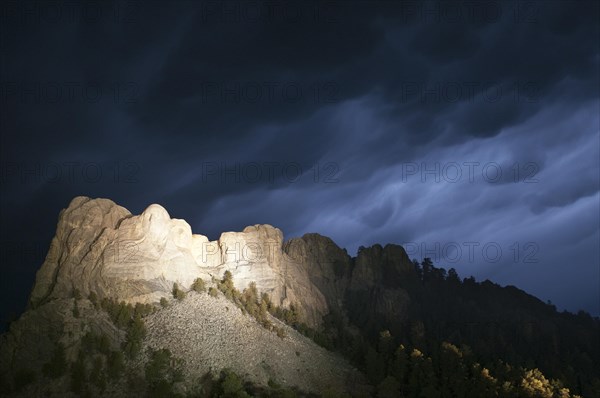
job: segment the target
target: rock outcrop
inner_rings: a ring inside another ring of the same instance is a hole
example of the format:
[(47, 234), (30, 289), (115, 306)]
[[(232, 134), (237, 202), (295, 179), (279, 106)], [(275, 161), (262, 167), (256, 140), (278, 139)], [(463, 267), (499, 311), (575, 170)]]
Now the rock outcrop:
[[(495, 336), (510, 342), (514, 338), (514, 327), (502, 327), (498, 319), (538, 319), (551, 330), (541, 342), (582, 332), (582, 345), (576, 343), (564, 352), (587, 352), (598, 330), (590, 316), (559, 314), (541, 301), (513, 287), (502, 288), (488, 281), (479, 284), (467, 278), (461, 283), (455, 274), (445, 278), (443, 270), (431, 266), (415, 267), (400, 245), (362, 247), (354, 258), (327, 237), (312, 233), (284, 242), (282, 231), (269, 225), (253, 225), (240, 232), (225, 232), (215, 241), (194, 233), (185, 221), (171, 218), (163, 206), (152, 204), (138, 216), (108, 200), (77, 197), (60, 214), (57, 229), (44, 263), (38, 272), (28, 308), (0, 337), (0, 396), (100, 396), (115, 397), (148, 396), (215, 396), (233, 388), (243, 388), (240, 379), (222, 369), (229, 369), (241, 376), (248, 393), (265, 392), (266, 396), (287, 396), (294, 388), (301, 396), (319, 394), (330, 397), (351, 392), (356, 396), (386, 395), (384, 374), (374, 373), (394, 348), (394, 338), (420, 349), (435, 340), (465, 336), (464, 345), (477, 347), (488, 356), (488, 345), (470, 329), (467, 333), (461, 325), (471, 315), (487, 329), (493, 319)], [(523, 341), (533, 344), (530, 320), (521, 337), (498, 352), (498, 358), (513, 354)], [(364, 368), (369, 379), (341, 356), (322, 347), (334, 349), (355, 360), (365, 358)], [(232, 289), (231, 282), (240, 291), (254, 282), (258, 291), (270, 294), (271, 304), (251, 288), (241, 294)], [(598, 374), (582, 366), (578, 371), (587, 374), (588, 385), (598, 384), (589, 376)], [(400, 377), (408, 392), (413, 386), (412, 378)], [(551, 325), (572, 325), (558, 334)], [(428, 368), (442, 366), (432, 354)], [(217, 282), (227, 270), (233, 275), (223, 283)], [(463, 380), (466, 386), (480, 381), (472, 378)], [(432, 378), (425, 377), (422, 384), (430, 387)], [(290, 308), (295, 311), (285, 311), (270, 304)], [(191, 286), (198, 277), (206, 282)], [(133, 306), (123, 302), (153, 304)], [(184, 292), (172, 289), (176, 282)]]
[(232, 271), (236, 286), (241, 290), (254, 280), (261, 291), (268, 292), (275, 302), (282, 302), (285, 297), (285, 273), (282, 248), (283, 238), (280, 230), (268, 225), (258, 225), (245, 228), (243, 232), (227, 232), (222, 234), (218, 241), (209, 241), (206, 236), (193, 234), (189, 225), (185, 221), (171, 218), (164, 208), (156, 204), (150, 205), (142, 214), (135, 216), (124, 208), (107, 199), (92, 199), (77, 196), (60, 214), (56, 233), (45, 261), (36, 277), (36, 282), (30, 298), (31, 305), (35, 306), (53, 299), (71, 297), (76, 289), (85, 297), (93, 292), (99, 297), (112, 297), (131, 302), (156, 302), (162, 297), (169, 296), (174, 282), (187, 289), (196, 278), (221, 277), (226, 270)]
[[(194, 232), (185, 220), (173, 219), (162, 206), (153, 203), (137, 216), (108, 199), (77, 197), (60, 213), (56, 231), (45, 260), (37, 274), (27, 310), (0, 339), (0, 376), (10, 374), (15, 369), (38, 368), (49, 361), (56, 342), (64, 344), (68, 361), (75, 361), (82, 337), (89, 332), (110, 336), (113, 347), (121, 347), (126, 336), (97, 305), (103, 298), (130, 303), (152, 303), (157, 308), (161, 297), (173, 302), (173, 284), (178, 284), (182, 290), (189, 290), (197, 278), (203, 278), (207, 285), (215, 287), (214, 279), (221, 279), (226, 271), (231, 271), (234, 286), (241, 291), (254, 282), (258, 291), (268, 293), (273, 304), (286, 308), (294, 307), (299, 321), (314, 329), (320, 329), (326, 315), (333, 313), (345, 317), (348, 306), (355, 308), (364, 307), (360, 313), (404, 319), (410, 299), (401, 286), (416, 277), (414, 269), (403, 248), (397, 245), (375, 246), (361, 250), (355, 259), (329, 238), (313, 233), (284, 242), (282, 231), (270, 225), (250, 225), (240, 232), (225, 232), (215, 241)], [(178, 356), (198, 365), (189, 377), (196, 378), (208, 370), (226, 366), (248, 371), (247, 377), (261, 384), (267, 382), (274, 369), (286, 380), (286, 385), (304, 387), (310, 391), (320, 391), (328, 384), (345, 385), (349, 379), (359, 380), (361, 376), (342, 360), (324, 351), (286, 325), (288, 338), (282, 340), (231, 304), (231, 313), (225, 298), (193, 294), (191, 299), (167, 308), (148, 318), (149, 335), (144, 344), (148, 347), (167, 347)], [(209, 352), (213, 346), (220, 346), (226, 354)], [(190, 341), (181, 340), (181, 333), (188, 329)], [(316, 368), (308, 367), (308, 358), (321, 364)], [(63, 391), (61, 385), (52, 385), (52, 390)]]
[[(269, 225), (248, 226), (241, 232), (225, 232), (215, 241), (210, 241), (206, 236), (192, 233), (190, 225), (183, 220), (172, 219), (162, 206), (153, 203), (139, 215), (133, 215), (124, 208), (107, 199), (93, 199), (77, 196), (60, 214), (57, 229), (44, 263), (38, 272), (30, 300), (32, 308), (53, 299), (72, 297), (75, 290), (85, 297), (93, 292), (100, 298), (107, 297), (132, 302), (152, 303), (171, 295), (173, 282), (187, 290), (196, 278), (221, 278), (225, 271), (231, 271), (236, 288), (242, 290), (254, 281), (259, 291), (268, 293), (275, 304), (285, 307), (295, 304), (299, 310), (302, 321), (313, 327), (319, 327), (324, 315), (332, 311), (342, 312), (348, 292), (368, 290), (376, 286), (394, 288), (400, 280), (413, 277), (412, 265), (403, 248), (397, 245), (375, 246), (361, 251), (355, 260), (329, 238), (316, 234), (309, 234), (284, 242), (282, 231)], [(382, 311), (388, 311), (389, 307), (403, 308), (388, 301), (404, 297), (401, 291), (388, 291), (381, 297)]]
[(155, 349), (167, 348), (177, 357), (186, 359), (186, 379), (194, 379), (213, 369), (230, 368), (246, 379), (265, 386), (272, 380), (309, 391), (320, 392), (331, 388), (337, 391), (355, 391), (366, 383), (364, 376), (339, 356), (318, 346), (311, 340), (299, 334), (292, 328), (278, 321), (273, 320), (286, 331), (286, 336), (283, 340), (275, 334), (257, 325), (253, 318), (244, 315), (224, 297), (213, 298), (192, 293), (182, 302), (174, 302), (167, 311), (160, 311), (149, 316), (145, 320), (149, 333), (146, 339), (147, 345)]

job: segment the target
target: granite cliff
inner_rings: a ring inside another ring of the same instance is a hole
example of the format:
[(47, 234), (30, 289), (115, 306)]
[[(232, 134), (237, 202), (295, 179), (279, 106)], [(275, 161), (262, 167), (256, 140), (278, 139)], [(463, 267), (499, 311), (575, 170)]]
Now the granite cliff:
[(319, 327), (323, 316), (333, 310), (341, 310), (348, 291), (358, 291), (388, 285), (392, 288), (382, 296), (381, 311), (386, 312), (397, 307), (389, 303), (403, 297), (402, 292), (393, 290), (396, 280), (410, 277), (413, 272), (412, 264), (401, 246), (389, 245), (384, 248), (378, 245), (363, 251), (354, 259), (327, 237), (312, 233), (284, 242), (282, 231), (269, 225), (248, 226), (241, 232), (225, 232), (215, 241), (210, 241), (206, 236), (192, 233), (190, 225), (183, 220), (171, 218), (162, 206), (153, 203), (137, 216), (107, 199), (93, 199), (77, 196), (60, 214), (56, 233), (44, 263), (38, 272), (29, 303), (34, 307), (57, 298), (69, 298), (76, 289), (86, 298), (93, 291), (99, 298), (112, 297), (129, 302), (153, 303), (171, 295), (173, 282), (188, 289), (197, 277), (209, 280), (222, 277), (225, 271), (231, 271), (236, 288), (242, 290), (254, 281), (259, 291), (268, 293), (274, 302), (286, 308), (295, 303), (305, 323), (313, 327)]
[[(162, 206), (153, 203), (137, 216), (108, 199), (77, 197), (59, 214), (57, 227), (45, 260), (37, 274), (26, 311), (0, 339), (0, 376), (17, 381), (22, 370), (38, 375), (45, 364), (54, 363), (57, 344), (64, 348), (65, 361), (72, 364), (82, 361), (83, 341), (93, 336), (108, 336), (105, 351), (125, 349), (130, 342), (135, 316), (125, 310), (127, 305), (149, 305), (154, 311), (144, 317), (145, 328), (140, 357), (127, 366), (131, 374), (142, 373), (150, 351), (165, 348), (186, 362), (185, 381), (176, 388), (189, 396), (198, 377), (223, 368), (233, 369), (252, 382), (263, 386), (275, 378), (285, 386), (321, 393), (329, 387), (341, 392), (349, 388), (358, 391), (365, 386), (364, 377), (343, 358), (326, 350), (269, 314), (266, 328), (221, 295), (198, 294), (192, 291), (193, 283), (199, 279), (215, 290), (228, 270), (234, 286), (240, 292), (255, 285), (258, 295), (267, 294), (272, 306), (286, 310), (291, 308), (300, 323), (311, 330), (320, 331), (325, 318), (331, 313), (342, 314), (347, 300), (366, 294), (376, 301), (375, 312), (401, 318), (409, 300), (404, 291), (394, 288), (382, 289), (383, 283), (409, 277), (414, 270), (402, 247), (393, 245), (365, 249), (354, 259), (328, 238), (315, 233), (284, 241), (282, 231), (270, 225), (247, 226), (242, 232), (225, 232), (215, 241), (194, 232), (186, 221), (172, 218)], [(63, 393), (74, 389), (62, 377), (58, 382), (30, 385), (21, 395)], [(103, 393), (114, 397), (131, 394), (133, 390), (122, 383), (111, 384)], [(190, 296), (182, 302), (173, 299), (175, 284)], [(114, 322), (124, 315), (126, 320), (120, 325)], [(108, 301), (121, 304), (119, 308), (109, 306)]]
[(403, 248), (397, 245), (361, 247), (354, 258), (328, 238), (314, 233), (284, 241), (282, 231), (269, 225), (250, 225), (240, 232), (225, 232), (215, 241), (194, 233), (185, 221), (171, 218), (166, 209), (154, 203), (137, 216), (107, 199), (76, 198), (60, 213), (57, 228), (46, 258), (38, 272), (26, 311), (0, 337), (0, 396), (220, 397), (279, 396), (404, 396), (462, 396), (539, 397), (540, 388), (547, 397), (599, 396), (598, 359), (600, 321), (584, 313), (556, 312), (556, 308), (512, 286), (502, 287), (488, 280), (479, 283), (472, 277), (461, 280), (455, 270), (435, 267), (430, 258), (411, 262)]

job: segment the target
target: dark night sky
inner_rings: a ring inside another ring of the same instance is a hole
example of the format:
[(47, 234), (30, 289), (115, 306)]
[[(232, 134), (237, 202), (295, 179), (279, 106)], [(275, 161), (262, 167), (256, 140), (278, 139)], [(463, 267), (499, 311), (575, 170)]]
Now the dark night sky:
[(555, 1), (419, 2), (413, 1), (199, 2), (91, 2), (82, 8), (73, 2), (6, 1), (0, 6), (1, 104), (1, 316), (21, 311), (54, 232), (59, 211), (75, 196), (108, 197), (136, 214), (152, 203), (162, 204), (173, 217), (186, 219), (195, 231), (216, 240), (220, 233), (260, 222), (280, 227), (287, 239), (318, 231), (354, 254), (360, 245), (403, 243), (412, 258), (432, 257), (436, 264), (457, 269), (459, 274), (517, 286), (564, 309), (600, 314), (599, 73), (599, 3), (590, 1)]

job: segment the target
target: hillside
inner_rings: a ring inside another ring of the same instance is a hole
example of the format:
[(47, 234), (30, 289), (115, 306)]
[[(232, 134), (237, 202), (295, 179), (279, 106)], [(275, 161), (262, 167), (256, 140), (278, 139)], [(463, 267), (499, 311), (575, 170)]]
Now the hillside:
[(362, 247), (354, 258), (328, 238), (314, 233), (284, 242), (281, 230), (268, 225), (249, 226), (241, 232), (225, 232), (216, 242), (194, 233), (184, 220), (172, 219), (164, 208), (153, 204), (137, 217), (109, 200), (77, 197), (60, 213), (55, 237), (36, 278), (27, 310), (0, 339), (0, 391), (7, 396), (244, 396), (340, 395), (389, 397), (559, 397), (600, 395), (600, 321), (585, 314), (558, 313), (555, 308), (514, 287), (501, 287), (489, 281), (478, 283), (472, 278), (460, 279), (454, 270), (437, 269), (429, 259), (411, 261), (400, 245)]

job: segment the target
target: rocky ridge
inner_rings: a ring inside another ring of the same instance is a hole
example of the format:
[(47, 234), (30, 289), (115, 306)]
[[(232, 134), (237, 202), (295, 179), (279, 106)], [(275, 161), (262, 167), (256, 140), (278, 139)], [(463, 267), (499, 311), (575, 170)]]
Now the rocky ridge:
[(296, 386), (306, 391), (323, 391), (330, 389), (337, 391), (355, 391), (366, 383), (364, 377), (341, 357), (318, 346), (312, 341), (276, 319), (271, 319), (286, 331), (286, 336), (282, 339), (272, 332), (257, 326), (255, 320), (244, 314), (224, 297), (212, 298), (204, 294), (191, 293), (182, 303), (176, 302), (167, 310), (162, 310), (149, 316), (145, 321), (149, 332), (146, 341), (147, 345), (155, 349), (168, 348), (176, 357), (185, 358), (186, 379), (196, 378), (212, 370), (229, 368), (246, 379), (266, 386), (270, 380), (286, 385)]
[[(71, 363), (77, 359), (83, 337), (88, 333), (109, 336), (112, 348), (119, 350), (126, 339), (126, 331), (117, 327), (107, 314), (94, 303), (106, 299), (129, 303), (147, 303), (157, 307), (162, 298), (173, 304), (145, 318), (148, 333), (143, 342), (142, 352), (149, 348), (166, 348), (186, 362), (186, 391), (201, 375), (226, 367), (231, 368), (253, 382), (264, 385), (272, 378), (286, 386), (294, 386), (306, 391), (321, 392), (329, 386), (341, 391), (363, 385), (364, 377), (342, 358), (327, 351), (273, 317), (270, 321), (287, 331), (283, 340), (219, 294), (217, 298), (189, 291), (198, 277), (211, 286), (229, 270), (236, 289), (241, 291), (254, 282), (259, 293), (267, 293), (275, 306), (288, 309), (293, 305), (301, 322), (313, 329), (320, 329), (326, 315), (333, 312), (342, 314), (349, 299), (375, 298), (373, 312), (403, 319), (409, 299), (405, 291), (387, 283), (414, 276), (414, 269), (403, 248), (397, 245), (375, 246), (362, 250), (355, 259), (328, 238), (315, 233), (284, 241), (282, 231), (270, 225), (250, 225), (240, 232), (225, 232), (216, 241), (210, 241), (206, 236), (192, 233), (190, 225), (183, 220), (173, 219), (162, 206), (153, 203), (137, 216), (108, 199), (77, 197), (60, 213), (56, 232), (44, 262), (38, 272), (26, 312), (0, 338), (0, 376), (12, 377), (15, 369), (32, 369), (38, 371), (50, 360), (57, 341), (64, 346), (67, 360)], [(37, 384), (24, 391), (24, 395), (69, 392), (68, 380), (62, 378), (52, 383)], [(188, 297), (180, 303), (173, 300), (173, 284), (188, 292)], [(127, 387), (117, 384), (109, 386), (109, 396), (126, 396)], [(138, 359), (136, 367), (143, 373), (143, 359)]]
[[(248, 226), (241, 232), (225, 232), (215, 241), (210, 241), (206, 236), (192, 233), (190, 225), (182, 219), (171, 219), (167, 211), (160, 205), (152, 204), (137, 217), (108, 199), (93, 199), (77, 196), (60, 214), (56, 233), (44, 263), (38, 272), (29, 303), (33, 307), (57, 298), (71, 297), (75, 288), (86, 298), (92, 291), (99, 297), (115, 297), (128, 302), (152, 303), (169, 296), (174, 282), (187, 289), (197, 277), (207, 280), (221, 277), (225, 271), (231, 271), (236, 288), (242, 290), (254, 281), (259, 291), (268, 293), (274, 303), (286, 308), (295, 303), (301, 311), (302, 320), (311, 327), (319, 327), (323, 317), (332, 310), (341, 310), (347, 291), (368, 289), (412, 275), (412, 266), (403, 248), (397, 245), (375, 246), (358, 254), (355, 260), (329, 238), (316, 234), (309, 234), (284, 242), (282, 231), (269, 225)], [(397, 298), (403, 294), (397, 292), (391, 295)]]

